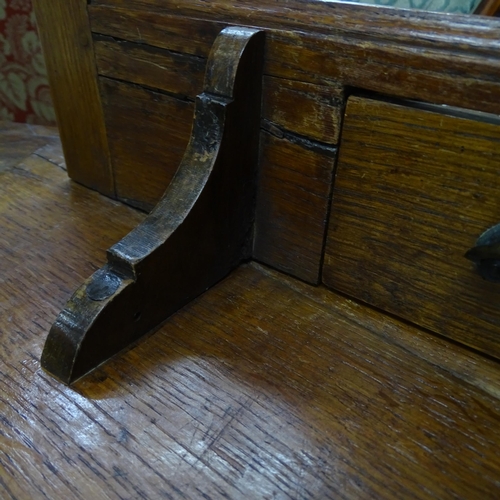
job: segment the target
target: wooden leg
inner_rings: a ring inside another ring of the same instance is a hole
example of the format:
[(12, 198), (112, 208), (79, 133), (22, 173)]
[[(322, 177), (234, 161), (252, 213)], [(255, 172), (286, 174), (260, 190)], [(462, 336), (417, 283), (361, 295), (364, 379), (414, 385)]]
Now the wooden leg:
[(256, 30), (234, 27), (222, 31), (214, 43), (207, 65), (204, 92), (197, 97), (191, 138), (178, 171), (159, 203), (143, 223), (107, 251), (108, 262), (78, 289), (55, 321), (46, 340), (41, 362), (44, 369), (65, 383), (70, 384), (113, 356), (164, 321), (167, 317), (220, 280), (242, 261), (250, 257), (255, 200), (264, 41), (264, 33)]

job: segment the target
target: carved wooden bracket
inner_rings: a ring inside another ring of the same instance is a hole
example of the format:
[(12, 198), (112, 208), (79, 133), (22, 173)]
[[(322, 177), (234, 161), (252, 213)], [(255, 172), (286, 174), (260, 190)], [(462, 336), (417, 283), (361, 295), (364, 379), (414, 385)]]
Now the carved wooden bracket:
[(162, 323), (166, 318), (219, 281), (243, 260), (250, 257), (255, 200), (261, 96), (264, 33), (256, 30), (234, 27), (222, 30), (215, 42), (208, 60), (203, 93), (197, 97), (191, 138), (177, 173), (157, 206), (143, 222), (107, 252), (107, 263), (83, 284), (70, 299), (50, 330), (42, 355), (41, 364), (46, 371), (67, 384), (72, 383)]

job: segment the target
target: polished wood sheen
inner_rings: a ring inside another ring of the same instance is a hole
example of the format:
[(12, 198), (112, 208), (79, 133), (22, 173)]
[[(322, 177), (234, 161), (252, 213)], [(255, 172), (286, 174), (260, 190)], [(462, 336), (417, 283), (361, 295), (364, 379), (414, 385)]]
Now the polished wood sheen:
[(465, 255), (482, 232), (500, 221), (500, 201), (498, 190), (500, 121), (495, 116), (471, 115), (467, 118), (448, 115), (455, 110), (434, 112), (362, 98), (351, 98), (347, 107), (333, 199), (323, 274), (324, 283), (336, 289), (491, 355), (500, 357), (500, 287), (481, 278)]
[[(2, 364), (0, 404), (0, 497), (13, 499), (176, 498), (251, 498), (367, 498), (440, 498), (495, 499), (499, 497), (500, 457), (500, 369), (498, 363), (319, 287), (311, 287), (255, 264), (244, 266), (167, 321), (156, 334), (69, 389), (44, 373), (38, 362), (46, 332), (73, 287), (104, 262), (104, 250), (142, 220), (144, 215), (69, 181), (64, 170), (39, 156), (45, 140), (52, 144), (53, 132), (33, 133), (27, 126), (25, 139), (13, 141), (8, 128), (0, 127), (0, 157), (15, 159), (0, 174), (0, 318), (0, 357)], [(33, 135), (37, 144), (24, 148)]]
[[(118, 198), (148, 211), (169, 184), (170, 195), (138, 227), (108, 252), (108, 262), (81, 286), (58, 319), (44, 350), (43, 365), (73, 387), (69, 388), (40, 370), (42, 339), (73, 288), (103, 264), (103, 250), (143, 219), (143, 215), (70, 183), (58, 165), (56, 147), (20, 142), (19, 151), (8, 150), (0, 184), (0, 285), (0, 357), (4, 365), (0, 404), (0, 497), (23, 498), (368, 498), (500, 498), (500, 374), (498, 332), (498, 291), (480, 278), (464, 255), (482, 231), (498, 221), (498, 118), (484, 113), (500, 113), (499, 21), (473, 16), (455, 16), (306, 0), (92, 0), (87, 7), (79, 0), (56, 1), (53, 17), (45, 7), (40, 24), (68, 81), (58, 109), (67, 122), (65, 148), (80, 134), (70, 129), (74, 86), (92, 84), (100, 114), (89, 111), (90, 122), (109, 145), (112, 161), (111, 178)], [(225, 77), (235, 75), (237, 56), (215, 67), (210, 49), (222, 29), (265, 31), (266, 45), (239, 83), (248, 84), (244, 98), (231, 103)], [(174, 161), (192, 133), (193, 140), (180, 173), (173, 178)], [(129, 349), (75, 383), (76, 379), (125, 346)], [(102, 144), (88, 160), (90, 172), (108, 150)], [(155, 334), (134, 347), (129, 344), (165, 319)], [(79, 13), (64, 36), (64, 21), (72, 10)], [(203, 114), (201, 102), (210, 102), (221, 113)], [(265, 264), (310, 283), (328, 283), (314, 287), (270, 269)], [(263, 60), (262, 104), (260, 98), (261, 73), (250, 69)], [(195, 103), (208, 67), (207, 87)], [(57, 64), (48, 64), (52, 79), (57, 79)], [(70, 63), (82, 45), (84, 58)], [(57, 364), (61, 352), (73, 353)], [(36, 148), (36, 156), (18, 160)]]

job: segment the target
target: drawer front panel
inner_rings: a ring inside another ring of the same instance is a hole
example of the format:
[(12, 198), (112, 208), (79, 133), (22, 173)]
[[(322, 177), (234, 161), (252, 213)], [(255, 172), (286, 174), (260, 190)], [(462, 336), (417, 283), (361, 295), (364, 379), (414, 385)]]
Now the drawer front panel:
[(470, 118), (459, 117), (362, 98), (349, 98), (345, 117), (330, 218), (323, 274), (325, 284), (419, 325), (500, 358), (500, 285), (484, 281), (464, 255), (483, 231), (500, 221), (500, 125)]

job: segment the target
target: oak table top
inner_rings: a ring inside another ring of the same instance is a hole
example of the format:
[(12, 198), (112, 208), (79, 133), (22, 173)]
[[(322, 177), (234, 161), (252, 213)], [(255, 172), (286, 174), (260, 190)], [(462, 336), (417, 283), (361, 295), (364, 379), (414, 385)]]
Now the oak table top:
[(0, 128), (0, 356), (2, 363), (0, 398), (0, 497), (17, 499), (260, 498), (498, 498), (500, 494), (500, 368), (497, 362), (420, 330), (321, 287), (309, 286), (256, 263), (248, 263), (169, 319), (156, 333), (69, 389), (40, 370), (39, 357), (50, 325), (74, 289), (105, 261), (105, 250), (144, 218), (144, 214), (68, 180), (56, 131), (42, 127), (4, 124)]

